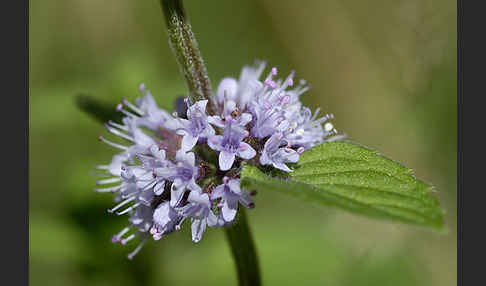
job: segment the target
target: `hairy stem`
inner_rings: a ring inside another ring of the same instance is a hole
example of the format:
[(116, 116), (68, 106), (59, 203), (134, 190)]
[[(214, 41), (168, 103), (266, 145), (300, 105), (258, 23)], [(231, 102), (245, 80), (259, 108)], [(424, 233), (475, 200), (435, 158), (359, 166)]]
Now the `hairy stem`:
[(176, 57), (176, 59), (189, 87), (189, 96), (192, 102), (205, 99), (209, 100), (208, 113), (214, 115), (216, 110), (216, 102), (213, 95), (210, 82), (204, 62), (199, 51), (197, 43), (187, 16), (186, 15), (182, 4), (182, 0), (160, 0), (165, 18), (166, 22), (169, 39), (169, 43)]
[(237, 216), (236, 220), (232, 226), (225, 228), (225, 233), (231, 249), (236, 265), (238, 277), (239, 285), (244, 286), (250, 285), (255, 286), (261, 285), (261, 280), (258, 259), (250, 230), (247, 221), (245, 209), (240, 207)]

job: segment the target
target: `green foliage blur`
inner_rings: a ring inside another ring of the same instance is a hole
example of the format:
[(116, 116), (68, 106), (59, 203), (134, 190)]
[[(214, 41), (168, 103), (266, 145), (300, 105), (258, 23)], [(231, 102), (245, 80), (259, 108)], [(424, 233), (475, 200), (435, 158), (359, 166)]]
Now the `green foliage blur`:
[[(260, 258), (265, 285), (456, 285), (456, 3), (451, 0), (403, 0), (247, 1), (209, 1), (185, 0), (185, 4), (215, 89), (223, 76), (238, 76), (241, 67), (258, 59), (267, 60), (270, 66), (277, 66), (282, 77), (295, 68), (298, 78), (305, 78), (313, 88), (302, 97), (305, 104), (335, 115), (334, 124), (339, 131), (348, 134), (350, 139), (373, 148), (415, 170), (418, 177), (437, 187), (436, 195), (447, 212), (446, 221), (449, 231), (446, 235), (403, 224), (372, 220), (330, 208), (318, 207), (274, 193), (259, 192), (256, 198), (256, 208), (247, 212)], [(108, 162), (115, 150), (97, 141), (98, 135), (107, 135), (103, 126), (76, 107), (74, 98), (79, 94), (88, 94), (114, 105), (123, 97), (136, 99), (138, 85), (144, 81), (161, 106), (171, 110), (175, 97), (186, 92), (183, 79), (169, 48), (159, 1), (109, 0), (47, 0), (30, 2), (30, 183), (30, 285), (187, 285), (236, 285), (236, 272), (223, 231), (210, 229), (199, 244), (192, 244), (188, 227), (157, 242), (151, 241), (132, 262), (125, 258), (136, 243), (124, 247), (110, 243), (111, 235), (126, 225), (126, 218), (107, 214), (105, 210), (112, 205), (111, 196), (93, 193), (95, 178), (89, 175), (93, 165)]]

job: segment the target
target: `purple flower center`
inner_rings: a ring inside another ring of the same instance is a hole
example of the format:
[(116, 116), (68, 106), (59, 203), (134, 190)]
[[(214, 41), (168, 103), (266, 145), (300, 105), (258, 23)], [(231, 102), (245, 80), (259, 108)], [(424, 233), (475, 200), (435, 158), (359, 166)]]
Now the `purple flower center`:
[(237, 130), (230, 125), (232, 125), (231, 123), (226, 126), (221, 143), (221, 146), (227, 151), (233, 153), (237, 152), (240, 146), (240, 144), (243, 138), (243, 134), (241, 131)]
[(177, 173), (177, 177), (181, 178), (184, 181), (188, 181), (192, 179), (194, 173), (192, 168), (185, 166), (179, 166), (181, 167), (177, 167), (176, 171)]
[(191, 119), (191, 124), (190, 122), (189, 130), (192, 134), (195, 137), (202, 133), (207, 126), (207, 124), (203, 117), (203, 116), (198, 110)]

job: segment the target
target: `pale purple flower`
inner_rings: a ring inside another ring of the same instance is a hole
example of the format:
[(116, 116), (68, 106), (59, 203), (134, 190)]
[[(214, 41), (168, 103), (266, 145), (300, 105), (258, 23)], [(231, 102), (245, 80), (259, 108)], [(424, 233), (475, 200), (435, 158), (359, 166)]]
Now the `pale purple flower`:
[(142, 188), (153, 188), (153, 193), (156, 195), (161, 195), (164, 190), (166, 178), (162, 176), (157, 176), (156, 169), (167, 168), (172, 167), (174, 164), (166, 159), (166, 155), (165, 150), (159, 148), (154, 144), (150, 149), (150, 151), (152, 156), (138, 155), (137, 157), (141, 163), (143, 168), (149, 171), (152, 171), (151, 175), (145, 181), (146, 185)]
[(334, 117), (331, 113), (320, 118), (316, 118), (319, 112), (318, 108), (313, 115), (309, 108), (303, 107), (299, 113), (294, 115), (292, 120), (291, 129), (286, 136), (292, 146), (302, 146), (306, 150), (325, 141), (325, 138), (337, 132), (331, 122), (329, 122), (322, 126), (323, 123)]
[(219, 185), (212, 190), (211, 197), (212, 201), (221, 197), (221, 213), (223, 218), (225, 222), (231, 222), (235, 218), (237, 211), (238, 206), (238, 202), (247, 208), (253, 208), (254, 204), (252, 199), (249, 193), (245, 190), (240, 188), (240, 179), (231, 179), (227, 177), (223, 177), (223, 184)]
[(217, 135), (212, 137), (208, 139), (208, 144), (210, 148), (214, 150), (219, 151), (219, 166), (220, 170), (224, 171), (229, 170), (232, 166), (234, 162), (236, 155), (240, 157), (247, 160), (252, 158), (256, 155), (256, 151), (248, 144), (241, 141), (248, 136), (248, 132), (237, 125), (232, 123), (232, 117), (227, 117), (226, 119), (227, 123), (224, 129), (223, 135)]
[(242, 113), (241, 115), (237, 115), (234, 119), (231, 114), (231, 113), (224, 112), (222, 116), (210, 116), (208, 119), (209, 122), (215, 126), (222, 128), (224, 128), (229, 124), (243, 128), (252, 120), (252, 115), (248, 113)]
[(276, 168), (288, 172), (293, 171), (284, 163), (296, 163), (299, 159), (299, 153), (303, 152), (303, 149), (296, 151), (288, 146), (288, 141), (284, 140), (284, 135), (281, 133), (275, 133), (267, 140), (264, 146), (262, 153), (260, 157), (260, 163), (263, 165), (272, 165)]
[(140, 153), (144, 154), (149, 152), (150, 147), (156, 144), (153, 138), (146, 134), (138, 127), (134, 118), (125, 117), (123, 120), (123, 125), (118, 124), (111, 121), (105, 125), (108, 131), (132, 143), (133, 145), (127, 146), (110, 141), (101, 136), (100, 135), (99, 140), (111, 146), (124, 151), (128, 156), (128, 160), (131, 160), (135, 155)]
[(170, 205), (174, 207), (180, 202), (186, 190), (189, 190), (198, 192), (202, 192), (202, 190), (196, 182), (198, 175), (198, 169), (195, 163), (195, 155), (192, 151), (187, 153), (181, 149), (176, 154), (176, 163), (172, 166), (163, 168), (159, 168), (155, 169), (156, 175), (166, 179), (173, 182), (171, 186), (171, 196)]
[(192, 149), (197, 143), (199, 138), (206, 138), (216, 134), (213, 128), (208, 122), (206, 111), (206, 106), (209, 100), (201, 100), (192, 105), (188, 107), (187, 114), (187, 119), (180, 118), (176, 118), (166, 123), (166, 127), (170, 129), (176, 130), (176, 133), (183, 136), (181, 145), (181, 149), (188, 151)]
[[(123, 170), (118, 180), (122, 182), (117, 186), (101, 189), (97, 189), (94, 191), (103, 192), (116, 192), (115, 202), (118, 204), (107, 211), (110, 213), (115, 213), (118, 215), (130, 214), (141, 205), (150, 206), (151, 202), (154, 197), (154, 194), (151, 188), (147, 188), (145, 181), (149, 179), (152, 173), (139, 166), (122, 166)], [(108, 183), (102, 180), (97, 182), (97, 184)], [(116, 181), (113, 179), (112, 183)]]
[[(121, 112), (126, 115), (126, 118), (129, 118), (134, 121), (137, 126), (143, 126), (153, 130), (156, 130), (164, 125), (164, 123), (172, 118), (169, 113), (164, 110), (159, 108), (156, 103), (149, 91), (145, 89), (145, 85), (142, 83), (139, 88), (139, 91), (145, 95), (136, 99), (136, 106), (124, 98), (121, 103), (116, 107), (117, 111)], [(124, 106), (128, 108), (128, 110), (123, 109)]]
[(137, 98), (136, 102), (138, 110), (133, 108), (133, 106), (128, 101), (124, 100), (123, 104), (130, 107), (142, 115), (141, 117), (136, 119), (137, 125), (144, 126), (150, 129), (155, 130), (163, 126), (166, 121), (172, 118), (170, 114), (166, 111), (158, 107), (149, 90), (145, 90), (145, 86), (141, 83), (139, 90), (146, 95), (142, 98)]
[(149, 232), (153, 237), (155, 241), (161, 239), (164, 234), (167, 234), (172, 232), (180, 227), (179, 223), (182, 221), (182, 218), (176, 210), (172, 207), (171, 207), (169, 202), (165, 201), (158, 205), (153, 214), (153, 225)]
[(252, 119), (252, 115), (249, 113), (240, 113), (234, 101), (224, 100), (224, 107), (221, 116), (216, 115), (208, 117), (208, 122), (213, 125), (224, 129), (227, 124), (232, 124), (244, 128)]
[(184, 217), (191, 217), (191, 222), (192, 240), (196, 243), (200, 241), (205, 230), (207, 225), (212, 227), (217, 225), (217, 218), (211, 209), (211, 202), (207, 193), (201, 193), (192, 191), (189, 195), (188, 200), (188, 204), (182, 208), (181, 212)]
[(128, 156), (125, 152), (114, 155), (112, 158), (112, 160), (109, 164), (105, 165), (97, 165), (96, 164), (95, 169), (102, 170), (106, 173), (101, 173), (101, 175), (106, 176), (110, 176), (119, 177), (122, 171), (122, 166), (124, 162), (128, 160)]

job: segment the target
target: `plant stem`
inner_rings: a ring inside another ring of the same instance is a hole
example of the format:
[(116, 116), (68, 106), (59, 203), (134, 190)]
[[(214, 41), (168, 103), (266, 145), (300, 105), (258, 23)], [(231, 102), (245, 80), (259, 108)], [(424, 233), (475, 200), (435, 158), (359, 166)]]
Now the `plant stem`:
[(236, 265), (238, 276), (239, 286), (257, 286), (261, 285), (261, 280), (258, 259), (246, 216), (245, 209), (240, 207), (238, 213), (236, 220), (232, 226), (225, 228), (225, 233), (231, 249)]
[[(169, 43), (175, 55), (180, 68), (186, 80), (190, 92), (189, 96), (192, 102), (206, 99), (210, 102), (207, 108), (209, 114), (215, 115), (217, 110), (217, 105), (211, 89), (210, 82), (204, 62), (200, 54), (196, 40), (182, 4), (182, 0), (160, 0), (165, 18), (169, 37)], [(235, 222), (232, 226), (226, 228), (226, 236), (230, 245), (237, 269), (239, 285), (244, 286), (250, 285), (255, 286), (261, 285), (260, 273), (256, 251), (248, 224), (246, 218), (245, 210), (241, 207)]]
[(176, 59), (189, 87), (189, 97), (193, 103), (197, 101), (206, 99), (209, 100), (208, 113), (214, 115), (217, 108), (212, 91), (210, 82), (204, 62), (202, 58), (188, 18), (185, 13), (181, 0), (160, 0), (165, 18), (166, 22), (169, 39), (169, 43), (176, 57)]

